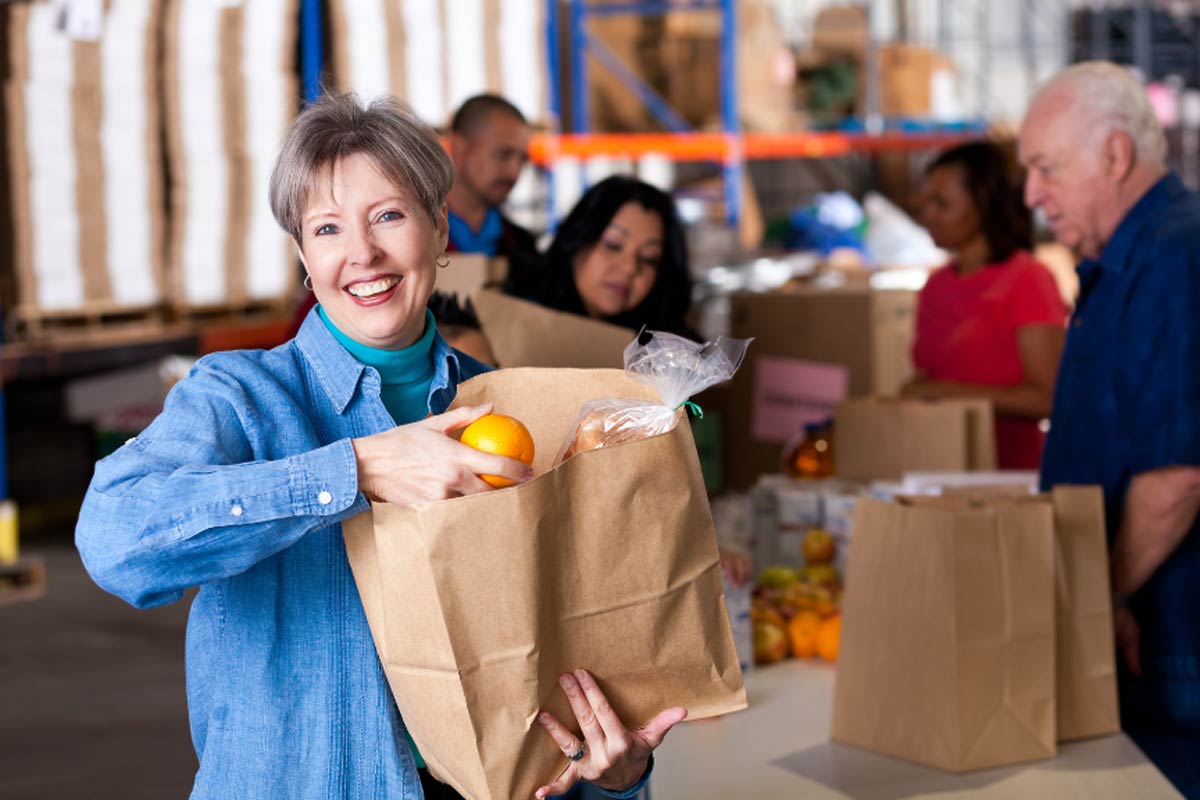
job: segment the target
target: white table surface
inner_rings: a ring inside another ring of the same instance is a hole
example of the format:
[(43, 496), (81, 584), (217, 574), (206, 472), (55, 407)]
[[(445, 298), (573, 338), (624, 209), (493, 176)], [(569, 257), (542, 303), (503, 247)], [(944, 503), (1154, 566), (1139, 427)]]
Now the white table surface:
[(750, 671), (745, 678), (750, 708), (724, 717), (686, 722), (674, 728), (656, 752), (650, 800), (831, 800), (835, 798), (882, 800), (922, 797), (946, 800), (959, 797), (1070, 800), (1181, 799), (1180, 795), (1124, 734), (1061, 745), (1055, 759), (956, 775), (829, 742), (834, 674), (833, 667), (817, 662), (789, 661)]

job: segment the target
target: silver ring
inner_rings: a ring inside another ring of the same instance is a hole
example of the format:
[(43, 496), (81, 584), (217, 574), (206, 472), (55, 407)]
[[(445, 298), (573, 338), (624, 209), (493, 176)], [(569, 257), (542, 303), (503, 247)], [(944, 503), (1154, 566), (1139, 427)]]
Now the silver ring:
[(579, 747), (577, 751), (572, 754), (568, 755), (569, 760), (576, 762), (580, 760), (584, 757), (585, 753), (585, 743), (581, 742)]

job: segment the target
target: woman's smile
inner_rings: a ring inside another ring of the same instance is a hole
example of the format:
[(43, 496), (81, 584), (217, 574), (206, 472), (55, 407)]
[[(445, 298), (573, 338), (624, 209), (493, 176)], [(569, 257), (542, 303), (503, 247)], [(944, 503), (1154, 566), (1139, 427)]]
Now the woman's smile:
[(397, 289), (402, 281), (402, 277), (395, 275), (383, 275), (362, 279), (351, 283), (345, 288), (358, 305), (366, 306), (377, 305), (385, 302), (395, 295)]

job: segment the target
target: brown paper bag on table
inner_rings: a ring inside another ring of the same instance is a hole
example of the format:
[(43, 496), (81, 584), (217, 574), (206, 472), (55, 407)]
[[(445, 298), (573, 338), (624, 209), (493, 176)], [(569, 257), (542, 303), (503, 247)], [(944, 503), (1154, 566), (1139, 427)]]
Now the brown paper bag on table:
[(1050, 503), (1054, 516), (1056, 618), (1056, 696), (1058, 741), (1068, 741), (1112, 733), (1120, 730), (1107, 545), (1102, 490), (1095, 486), (1057, 486), (1050, 492), (1033, 497), (1010, 487), (972, 487), (946, 491), (955, 495), (998, 502), (1005, 497), (1016, 503)]
[(483, 330), (501, 367), (608, 368), (622, 368), (624, 349), (634, 337), (635, 331), (570, 313), (557, 311), (492, 290), (481, 290), (472, 299)]
[(835, 469), (838, 477), (853, 481), (896, 480), (909, 471), (995, 470), (996, 456), (993, 414), (990, 402), (981, 399), (907, 400), (885, 398), (851, 399), (838, 406), (835, 417)]
[(905, 498), (890, 503), (863, 497), (855, 508), (833, 711), (833, 740), (955, 772), (1049, 757), (1055, 754), (1054, 517), (1050, 503), (981, 502), (961, 497)]
[(1120, 729), (1107, 543), (1102, 490), (1095, 486), (1056, 486), (1049, 495), (1053, 503), (1055, 517), (1058, 681), (1058, 738), (1063, 741), (1114, 733)]
[(658, 399), (652, 390), (616, 370), (510, 369), (479, 376), (460, 386), (456, 406), (492, 401), (496, 412), (521, 418), (536, 439), (535, 480), (500, 491), (409, 507), (380, 504), (344, 524), (347, 551), (380, 657), (402, 715), (433, 774), (473, 800), (525, 797), (563, 771), (567, 760), (536, 721), (538, 709), (547, 708), (570, 726), (575, 722), (557, 679), (564, 670), (589, 668), (626, 725), (635, 729), (669, 706), (686, 706), (692, 719), (727, 713), (747, 705), (727, 616), (712, 521), (688, 424), (654, 438), (580, 454), (551, 470), (551, 463), (586, 400), (608, 397)]

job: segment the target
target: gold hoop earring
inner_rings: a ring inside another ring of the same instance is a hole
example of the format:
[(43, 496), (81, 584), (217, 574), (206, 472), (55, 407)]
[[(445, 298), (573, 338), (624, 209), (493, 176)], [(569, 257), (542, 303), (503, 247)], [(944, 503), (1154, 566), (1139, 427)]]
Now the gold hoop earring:
[(435, 260), (435, 265), (439, 268), (443, 269), (449, 266), (450, 263), (450, 259), (446, 252), (443, 252), (439, 258)]
[(311, 275), (306, 273), (306, 274), (302, 282), (302, 284), (306, 290), (311, 291), (313, 290), (311, 279)]

